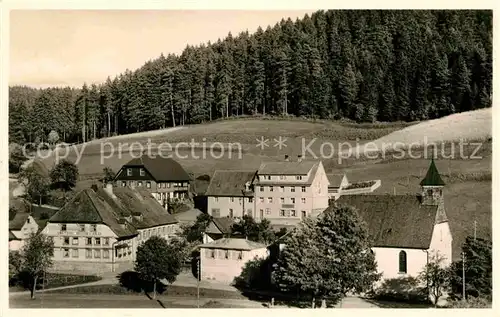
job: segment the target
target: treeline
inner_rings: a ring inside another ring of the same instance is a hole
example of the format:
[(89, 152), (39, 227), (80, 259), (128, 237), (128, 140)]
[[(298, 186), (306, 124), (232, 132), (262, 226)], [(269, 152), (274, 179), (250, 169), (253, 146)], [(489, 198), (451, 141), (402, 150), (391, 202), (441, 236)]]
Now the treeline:
[(234, 38), (230, 33), (225, 39), (216, 42), (187, 47), (179, 56), (171, 54), (149, 61), (135, 71), (126, 71), (100, 85), (85, 85), (80, 89), (62, 88), (34, 89), (26, 87), (10, 87), (10, 138), (16, 142), (44, 140), (51, 130), (56, 130), (64, 141), (73, 142), (108, 136), (203, 122), (231, 116), (259, 114), (304, 116), (318, 118), (347, 118), (358, 121), (424, 120), (463, 111), (492, 106), (492, 11), (456, 10), (437, 11), (371, 10), (355, 11), (319, 11), (296, 21), (284, 20), (264, 30), (260, 28), (252, 35), (245, 31)]

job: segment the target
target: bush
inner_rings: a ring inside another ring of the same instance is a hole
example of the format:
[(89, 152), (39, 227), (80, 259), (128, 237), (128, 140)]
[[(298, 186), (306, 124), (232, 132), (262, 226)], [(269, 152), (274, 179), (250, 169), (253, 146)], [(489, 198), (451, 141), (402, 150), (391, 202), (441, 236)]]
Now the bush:
[(447, 307), (448, 308), (491, 308), (492, 304), (491, 299), (480, 297), (470, 297), (467, 301), (457, 300), (454, 301), (450, 303)]
[(369, 296), (375, 300), (414, 303), (428, 303), (429, 301), (424, 287), (420, 286), (417, 278), (413, 277), (403, 277), (399, 278), (387, 279), (378, 287), (373, 290)]

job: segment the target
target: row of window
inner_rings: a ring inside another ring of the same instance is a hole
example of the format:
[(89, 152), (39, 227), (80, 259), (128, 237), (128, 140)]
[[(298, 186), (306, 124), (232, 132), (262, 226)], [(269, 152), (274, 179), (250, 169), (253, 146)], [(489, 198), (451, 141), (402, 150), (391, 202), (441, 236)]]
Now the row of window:
[[(85, 249), (85, 258), (89, 259), (94, 258), (98, 259), (102, 258), (106, 259), (110, 258), (110, 249)], [(63, 258), (79, 258), (80, 254), (79, 249), (75, 249), (63, 248)], [(115, 256), (119, 258), (131, 255), (132, 251), (130, 247), (125, 248), (119, 248), (115, 249)]]
[[(296, 202), (296, 198), (292, 197), (291, 197), (289, 201), (291, 204), (295, 204)], [(267, 200), (268, 203), (273, 203), (273, 197), (268, 197)], [(280, 199), (280, 203), (285, 204), (285, 202), (286, 202), (284, 197), (281, 197)], [(264, 197), (260, 197), (259, 199), (260, 203), (264, 203), (265, 202)], [(306, 198), (301, 198), (301, 203), (304, 204), (306, 203)]]
[(225, 259), (242, 260), (243, 258), (243, 251), (227, 250), (211, 249), (207, 249), (205, 255), (206, 258), (217, 259)]
[(162, 235), (171, 234), (175, 231), (173, 227), (171, 226), (165, 226), (167, 227), (163, 227), (148, 229), (144, 230), (138, 234), (138, 239), (140, 240), (144, 239), (145, 240), (151, 237), (151, 236)]
[(297, 180), (302, 180), (303, 178), (303, 176), (301, 175), (290, 176), (284, 175), (273, 176), (269, 175), (264, 175), (263, 178), (265, 180), (272, 180), (276, 179), (283, 180), (288, 180), (289, 178)]
[[(281, 217), (297, 217), (297, 213), (296, 210), (287, 210), (281, 209), (279, 215)], [(301, 213), (301, 217), (306, 217), (306, 211), (302, 210)]]
[[(80, 232), (84, 232), (88, 231), (93, 232), (97, 232), (97, 225), (95, 224), (88, 225), (84, 224), (78, 224), (78, 231)], [(68, 227), (67, 224), (60, 224), (60, 231), (64, 231), (63, 232), (67, 231)]]
[[(132, 183), (137, 183), (137, 187), (141, 187), (143, 186), (143, 182), (141, 181), (129, 181), (129, 186)], [(148, 181), (146, 183), (146, 188), (151, 188), (151, 183), (152, 182)], [(122, 186), (122, 187), (126, 187), (127, 183), (128, 182), (123, 181), (121, 182)]]
[[(279, 188), (279, 192), (285, 192), (286, 190), (285, 186), (280, 186)], [(291, 186), (290, 188), (289, 186), (290, 192), (294, 192), (296, 191), (296, 187), (295, 186)], [(274, 192), (274, 186), (268, 186), (269, 193), (270, 192)], [(259, 186), (260, 192), (264, 192), (266, 186)], [(301, 192), (306, 192), (306, 186), (301, 186)]]
[[(110, 244), (110, 239), (108, 238), (98, 238), (87, 237), (81, 239), (85, 239), (85, 245), (102, 245), (106, 246)], [(63, 245), (79, 245), (80, 243), (80, 237), (62, 237)]]
[[(252, 203), (253, 201), (253, 197), (247, 197), (249, 203)], [(235, 202), (235, 197), (230, 197), (230, 202), (233, 203)], [(239, 197), (241, 198), (238, 198), (239, 203), (241, 204), (243, 202), (243, 198)], [(214, 201), (217, 202), (219, 202), (219, 197), (214, 197)]]

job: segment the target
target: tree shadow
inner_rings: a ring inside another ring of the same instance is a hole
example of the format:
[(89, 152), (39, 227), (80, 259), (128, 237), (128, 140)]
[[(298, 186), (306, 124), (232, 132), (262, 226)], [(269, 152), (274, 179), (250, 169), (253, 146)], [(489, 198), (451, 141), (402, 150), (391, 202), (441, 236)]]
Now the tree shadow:
[[(153, 281), (145, 280), (141, 278), (140, 274), (134, 271), (125, 271), (117, 276), (120, 286), (121, 286), (130, 291), (138, 293), (144, 292), (145, 296), (151, 300), (153, 299), (150, 295), (155, 289)], [(156, 281), (156, 293), (161, 295), (167, 291), (167, 285), (166, 285), (160, 281)]]
[(379, 307), (392, 308), (425, 307), (429, 307), (430, 303), (427, 294), (426, 288), (421, 286), (415, 277), (402, 277), (400, 278), (387, 279), (383, 281), (381, 285), (372, 290), (364, 299)]

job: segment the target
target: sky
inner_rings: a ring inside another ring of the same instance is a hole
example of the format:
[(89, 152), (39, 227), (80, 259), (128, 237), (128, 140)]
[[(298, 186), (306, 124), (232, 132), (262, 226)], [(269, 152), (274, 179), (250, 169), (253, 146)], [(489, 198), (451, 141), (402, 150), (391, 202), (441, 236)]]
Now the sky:
[(140, 11), (119, 11), (103, 10), (99, 11), (69, 10), (12, 10), (10, 14), (9, 85), (24, 85), (36, 87), (64, 86), (81, 87), (85, 81), (87, 84), (104, 82), (108, 76), (112, 78), (127, 69), (134, 70), (140, 67), (148, 60), (171, 53), (180, 54), (187, 44), (196, 45), (224, 38), (230, 31), (234, 37), (241, 31), (255, 32), (258, 26), (266, 27), (289, 17), (294, 21), (314, 10), (276, 11), (191, 11), (186, 10)]

